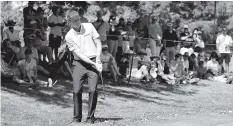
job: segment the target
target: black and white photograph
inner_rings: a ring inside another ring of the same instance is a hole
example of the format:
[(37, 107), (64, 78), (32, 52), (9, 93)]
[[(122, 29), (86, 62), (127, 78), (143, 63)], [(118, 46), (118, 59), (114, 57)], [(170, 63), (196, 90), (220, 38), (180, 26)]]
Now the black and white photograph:
[(233, 1), (0, 1), (1, 27), (1, 88), (0, 92), (1, 112), (1, 126), (233, 126)]

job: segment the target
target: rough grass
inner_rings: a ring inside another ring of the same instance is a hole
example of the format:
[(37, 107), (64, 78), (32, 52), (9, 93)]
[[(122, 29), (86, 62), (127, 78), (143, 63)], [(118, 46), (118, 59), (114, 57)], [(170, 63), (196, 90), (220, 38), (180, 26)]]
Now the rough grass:
[[(202, 81), (196, 85), (183, 85), (179, 87), (172, 87), (168, 85), (158, 84), (153, 84), (152, 87), (148, 87), (142, 84), (136, 83), (130, 83), (129, 85), (123, 84), (119, 86), (111, 86), (106, 84), (110, 83), (105, 80), (105, 87), (106, 97), (103, 99), (102, 85), (97, 86), (100, 93), (98, 100), (97, 110), (95, 115), (98, 119), (95, 125), (98, 126), (143, 126), (191, 126), (233, 126), (233, 101), (232, 97), (233, 91), (233, 85), (219, 83), (207, 81)], [(72, 90), (72, 83), (66, 83), (61, 80), (54, 88), (43, 88), (36, 90), (28, 90), (24, 87), (18, 87), (11, 83), (2, 83), (1, 98), (2, 111), (1, 120), (1, 126), (70, 126), (71, 124), (73, 111)], [(87, 113), (87, 101), (88, 97), (86, 84), (84, 87), (83, 106), (83, 120), (85, 120)], [(82, 122), (78, 125), (89, 125)]]

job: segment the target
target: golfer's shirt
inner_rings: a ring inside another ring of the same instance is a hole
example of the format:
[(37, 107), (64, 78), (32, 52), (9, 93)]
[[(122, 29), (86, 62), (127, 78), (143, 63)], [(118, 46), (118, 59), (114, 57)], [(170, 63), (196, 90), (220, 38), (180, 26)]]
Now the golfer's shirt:
[[(82, 23), (80, 33), (77, 33), (73, 28), (66, 34), (65, 39), (67, 44), (70, 51), (78, 50), (78, 52), (89, 58), (93, 58), (97, 56), (97, 49), (96, 45), (94, 41), (95, 39), (99, 38), (99, 34), (98, 33), (94, 27), (91, 23)], [(74, 60), (79, 60), (79, 56), (78, 58), (74, 53)]]

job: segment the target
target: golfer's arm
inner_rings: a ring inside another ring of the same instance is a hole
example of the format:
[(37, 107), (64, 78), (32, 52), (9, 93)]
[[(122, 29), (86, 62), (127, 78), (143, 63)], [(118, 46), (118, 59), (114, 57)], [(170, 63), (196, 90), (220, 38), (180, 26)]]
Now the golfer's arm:
[(97, 50), (97, 57), (99, 57), (99, 59), (102, 52), (102, 46), (101, 42), (99, 38), (96, 39), (94, 39), (94, 43), (96, 44)]

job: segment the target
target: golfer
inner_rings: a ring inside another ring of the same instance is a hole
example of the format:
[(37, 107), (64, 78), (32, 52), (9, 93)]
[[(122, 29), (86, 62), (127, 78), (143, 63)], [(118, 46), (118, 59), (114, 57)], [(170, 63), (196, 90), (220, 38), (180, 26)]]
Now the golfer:
[(100, 56), (102, 48), (101, 46), (101, 42), (99, 38), (99, 34), (91, 23), (81, 23), (80, 17), (76, 11), (70, 11), (67, 16), (70, 27), (70, 29), (66, 35), (65, 37), (69, 50), (73, 52), (74, 56), (74, 63), (73, 61), (74, 68), (72, 78), (73, 76), (73, 90), (74, 112), (74, 121), (72, 122), (81, 122), (82, 116), (82, 90), (84, 79), (88, 79), (89, 93), (88, 109), (88, 113), (86, 122), (89, 123), (94, 123), (94, 113), (96, 108), (97, 100), (97, 83), (99, 74), (102, 70), (102, 64), (100, 61)]

